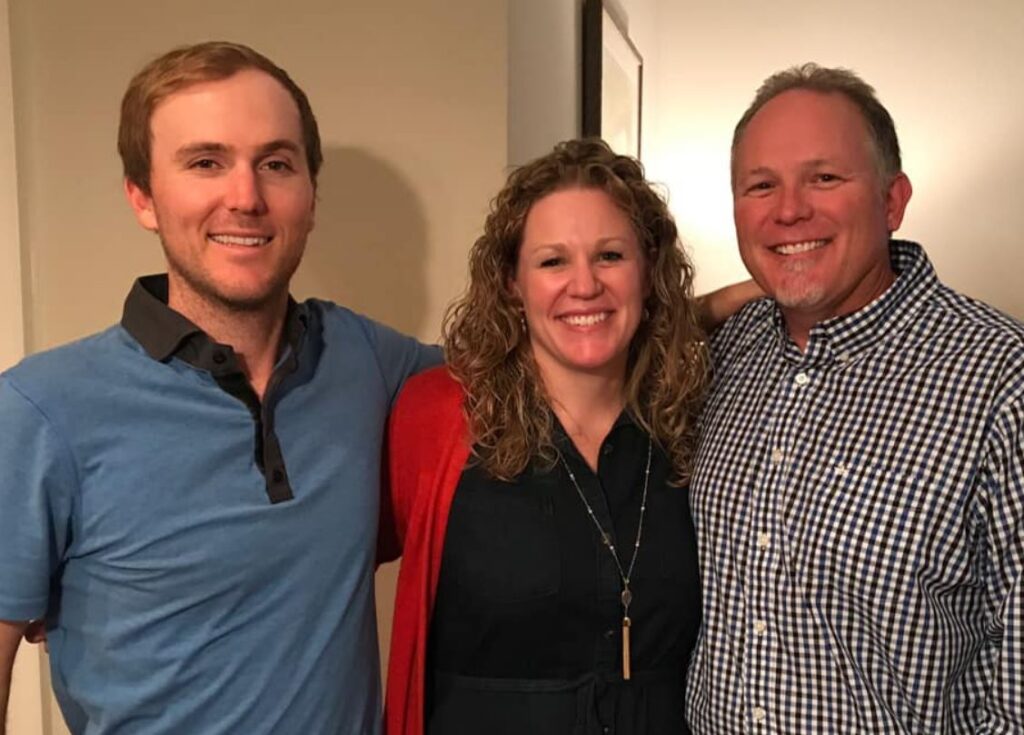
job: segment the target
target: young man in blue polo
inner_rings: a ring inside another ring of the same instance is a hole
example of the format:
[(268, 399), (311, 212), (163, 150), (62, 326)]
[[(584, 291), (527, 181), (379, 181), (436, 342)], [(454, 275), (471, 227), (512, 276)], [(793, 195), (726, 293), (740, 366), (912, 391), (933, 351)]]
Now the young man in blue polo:
[(72, 733), (118, 733), (377, 733), (380, 703), (373, 593), (381, 435), (389, 406), (406, 376), (440, 359), (437, 351), (327, 302), (291, 300), (288, 287), (314, 223), (316, 178), (322, 159), (316, 122), (306, 96), (281, 68), (246, 46), (208, 42), (174, 51), (154, 60), (133, 79), (123, 100), (119, 141), (127, 197), (141, 226), (158, 234), (167, 259), (167, 275), (139, 278), (127, 298), (121, 323), (82, 341), (28, 358), (0, 379), (0, 628), (0, 734), (13, 658), (27, 620), (46, 617), (55, 690)]

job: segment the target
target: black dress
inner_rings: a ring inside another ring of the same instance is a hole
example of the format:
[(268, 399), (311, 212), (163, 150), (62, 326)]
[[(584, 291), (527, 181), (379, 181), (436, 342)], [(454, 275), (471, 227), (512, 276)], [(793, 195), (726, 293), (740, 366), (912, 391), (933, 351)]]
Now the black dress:
[[(622, 680), (621, 579), (564, 467), (528, 470), (514, 483), (496, 481), (471, 462), (462, 475), (451, 507), (428, 649), (425, 723), (427, 735), (450, 735), (470, 733), (530, 735), (688, 733), (684, 718), (685, 673), (700, 624), (701, 606), (696, 547), (687, 489), (668, 485), (668, 459), (654, 446), (643, 535), (632, 580), (631, 680)], [(602, 526), (612, 532), (623, 568), (627, 568), (636, 536), (648, 446), (647, 435), (623, 415), (601, 446), (597, 475), (591, 471), (561, 430), (557, 443)]]

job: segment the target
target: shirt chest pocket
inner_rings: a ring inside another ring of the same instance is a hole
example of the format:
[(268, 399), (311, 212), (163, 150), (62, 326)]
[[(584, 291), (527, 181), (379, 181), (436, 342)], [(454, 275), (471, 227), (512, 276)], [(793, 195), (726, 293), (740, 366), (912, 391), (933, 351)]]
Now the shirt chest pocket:
[(453, 503), (444, 552), (444, 565), (453, 571), (459, 603), (471, 609), (481, 609), (526, 603), (556, 594), (559, 590), (561, 578), (561, 557), (553, 510), (550, 501), (543, 496), (511, 486), (500, 492), (458, 492)]
[(927, 556), (928, 537), (935, 525), (938, 495), (925, 476), (873, 465), (855, 466), (838, 463), (819, 472), (801, 484), (806, 495), (787, 508), (787, 529), (794, 542), (790, 548), (797, 549), (794, 560), (808, 588), (818, 596), (841, 597), (854, 604), (879, 605), (898, 598), (912, 584)]

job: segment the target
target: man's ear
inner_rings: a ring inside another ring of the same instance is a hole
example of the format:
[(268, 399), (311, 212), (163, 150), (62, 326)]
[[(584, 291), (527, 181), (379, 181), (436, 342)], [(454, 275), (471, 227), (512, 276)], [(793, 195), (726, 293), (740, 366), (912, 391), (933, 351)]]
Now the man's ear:
[(125, 177), (124, 184), (124, 191), (127, 199), (139, 223), (143, 228), (155, 232), (159, 229), (152, 196), (143, 191), (139, 185)]
[(910, 179), (901, 171), (895, 176), (890, 184), (886, 193), (886, 216), (887, 228), (890, 234), (898, 230), (902, 222), (905, 210), (912, 194), (912, 187)]

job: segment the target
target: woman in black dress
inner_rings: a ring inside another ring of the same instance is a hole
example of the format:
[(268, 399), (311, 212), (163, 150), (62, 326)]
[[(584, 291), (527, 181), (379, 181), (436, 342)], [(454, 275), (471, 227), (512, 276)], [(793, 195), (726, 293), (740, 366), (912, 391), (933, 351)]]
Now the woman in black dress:
[(676, 228), (663, 200), (645, 179), (639, 163), (592, 140), (568, 142), (509, 176), (471, 253), (469, 289), (449, 310), (443, 329), (448, 368), (411, 380), (395, 408), (388, 438), (396, 535), (405, 552), (398, 588), (386, 717), (388, 735), (622, 733), (688, 733), (683, 712), (686, 669), (700, 625), (701, 605), (695, 541), (686, 488), (707, 357), (691, 291), (692, 268), (678, 242)]

